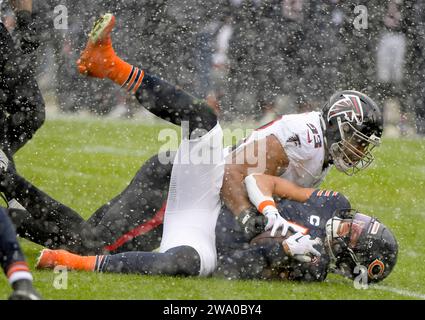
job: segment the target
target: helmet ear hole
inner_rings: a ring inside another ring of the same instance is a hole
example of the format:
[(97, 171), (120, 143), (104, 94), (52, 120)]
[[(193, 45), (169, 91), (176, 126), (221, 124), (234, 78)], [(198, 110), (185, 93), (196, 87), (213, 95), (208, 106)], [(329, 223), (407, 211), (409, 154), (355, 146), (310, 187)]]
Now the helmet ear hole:
[(377, 275), (381, 272), (382, 268), (380, 266), (376, 265), (373, 267), (372, 268), (371, 273), (373, 276)]

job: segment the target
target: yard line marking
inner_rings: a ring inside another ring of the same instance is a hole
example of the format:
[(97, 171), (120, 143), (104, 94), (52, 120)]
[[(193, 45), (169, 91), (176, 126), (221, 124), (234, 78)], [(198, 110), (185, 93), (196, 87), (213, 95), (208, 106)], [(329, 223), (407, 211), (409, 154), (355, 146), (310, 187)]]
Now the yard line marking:
[(103, 145), (87, 145), (81, 148), (67, 148), (67, 151), (74, 153), (89, 153), (106, 154), (110, 154), (118, 156), (127, 156), (142, 157), (149, 153), (147, 151), (135, 148), (120, 148), (111, 146)]
[(66, 177), (75, 177), (86, 178), (90, 179), (95, 178), (104, 177), (104, 175), (99, 175), (84, 173), (79, 171), (69, 170), (51, 168), (47, 167), (37, 166), (31, 166), (31, 169), (36, 172), (39, 172), (44, 174), (46, 173), (49, 175), (53, 175), (59, 174)]
[[(376, 284), (369, 284), (367, 290), (371, 289), (380, 290), (393, 293), (404, 296), (418, 299), (425, 300), (425, 294), (420, 293), (412, 291), (405, 289), (401, 289), (393, 287)], [(330, 283), (339, 284), (347, 284), (346, 279), (327, 279), (326, 282)]]
[(425, 300), (425, 294), (423, 294), (407, 290), (403, 289), (393, 288), (395, 287), (389, 287), (381, 285), (370, 285), (370, 288), (377, 290), (380, 290), (395, 293), (403, 296), (415, 298), (423, 300)]

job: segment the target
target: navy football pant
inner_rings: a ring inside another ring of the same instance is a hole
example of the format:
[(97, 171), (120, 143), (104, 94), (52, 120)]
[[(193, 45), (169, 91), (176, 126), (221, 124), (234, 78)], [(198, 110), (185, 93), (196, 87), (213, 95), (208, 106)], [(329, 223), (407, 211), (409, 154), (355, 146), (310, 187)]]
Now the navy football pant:
[(177, 246), (179, 247), (172, 248), (163, 253), (155, 252), (125, 252), (104, 257), (97, 271), (103, 272), (122, 273), (135, 273), (149, 275), (173, 275), (194, 276), (199, 275), (200, 267), (200, 258), (196, 250), (189, 246)]
[(152, 156), (139, 170), (128, 186), (117, 196), (101, 207), (86, 221), (74, 210), (54, 199), (16, 173), (13, 169), (0, 174), (2, 185), (1, 189), (8, 199), (14, 198), (27, 210), (9, 209), (10, 216), (17, 229), (18, 234), (34, 242), (52, 249), (65, 249), (78, 254), (97, 254), (138, 250), (149, 251), (158, 247), (162, 236), (162, 224), (163, 206), (166, 200), (172, 165), (163, 165), (159, 163), (158, 156)]
[(11, 266), (18, 262), (24, 262), (25, 260), (24, 256), (17, 240), (15, 230), (13, 225), (6, 213), (6, 211), (4, 208), (0, 208), (0, 264), (6, 274)]

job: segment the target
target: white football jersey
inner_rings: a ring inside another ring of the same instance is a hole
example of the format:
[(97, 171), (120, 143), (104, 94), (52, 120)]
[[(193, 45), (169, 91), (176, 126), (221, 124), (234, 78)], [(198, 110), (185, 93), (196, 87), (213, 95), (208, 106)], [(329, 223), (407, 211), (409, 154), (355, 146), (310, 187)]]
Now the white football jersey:
[(254, 140), (259, 140), (265, 138), (270, 135), (274, 135), (279, 140), (287, 155), (289, 160), (289, 165), (281, 177), (291, 181), (303, 187), (317, 187), (324, 179), (330, 167), (323, 169), (325, 153), (323, 134), (319, 112), (311, 112), (307, 113), (284, 115), (256, 130), (255, 134), (251, 134), (246, 140), (238, 149)]

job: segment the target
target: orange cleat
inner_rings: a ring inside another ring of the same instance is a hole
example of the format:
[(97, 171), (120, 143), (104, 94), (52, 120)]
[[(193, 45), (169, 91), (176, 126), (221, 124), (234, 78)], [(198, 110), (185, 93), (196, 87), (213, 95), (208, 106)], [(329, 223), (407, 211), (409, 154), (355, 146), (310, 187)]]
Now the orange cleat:
[(115, 17), (111, 14), (106, 14), (98, 19), (95, 23), (90, 34), (86, 47), (82, 53), (79, 60), (77, 61), (78, 69), (81, 74), (99, 78), (103, 78), (107, 77), (113, 67), (116, 58), (116, 54), (112, 46), (111, 33), (115, 23)]
[(89, 35), (88, 42), (77, 63), (78, 69), (81, 74), (98, 78), (108, 78), (124, 88), (128, 91), (136, 92), (142, 81), (144, 75), (144, 71), (127, 63), (119, 58), (116, 54), (112, 46), (111, 33), (115, 24), (115, 18), (112, 14), (108, 13), (98, 19), (95, 23)]
[(45, 249), (41, 251), (41, 252), (36, 264), (36, 269), (53, 269), (58, 266), (62, 266), (72, 270), (94, 271), (96, 262), (97, 256), (82, 256), (71, 253), (65, 250), (55, 250)]

